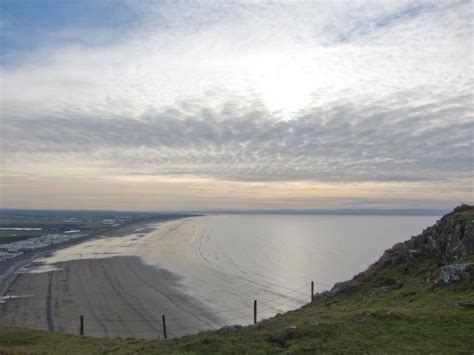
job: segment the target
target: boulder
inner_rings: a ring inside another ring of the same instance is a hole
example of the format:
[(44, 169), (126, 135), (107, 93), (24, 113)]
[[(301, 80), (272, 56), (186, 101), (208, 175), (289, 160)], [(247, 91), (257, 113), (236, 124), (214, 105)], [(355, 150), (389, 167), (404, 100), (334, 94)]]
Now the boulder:
[(229, 326), (225, 326), (219, 329), (220, 332), (232, 332), (237, 330), (243, 327), (240, 325), (227, 325)]
[(436, 283), (439, 284), (443, 284), (447, 285), (458, 281), (465, 280), (469, 280), (471, 276), (471, 271), (470, 265), (466, 264), (450, 264), (441, 268), (441, 270)]
[(415, 249), (409, 249), (408, 252), (408, 257), (413, 260), (414, 259), (418, 257), (418, 256), (422, 254), (421, 253), (419, 250)]

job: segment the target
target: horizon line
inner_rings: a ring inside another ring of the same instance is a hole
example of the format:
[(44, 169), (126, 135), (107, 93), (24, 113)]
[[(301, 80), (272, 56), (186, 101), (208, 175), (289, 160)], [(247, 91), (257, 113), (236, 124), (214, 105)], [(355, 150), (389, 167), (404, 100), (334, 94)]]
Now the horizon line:
[(266, 214), (285, 215), (407, 215), (432, 216), (439, 215), (443, 215), (455, 208), (448, 209), (442, 208), (433, 209), (419, 208), (364, 208), (320, 209), (284, 209), (238, 210), (225, 209), (209, 210), (171, 210), (165, 211), (135, 210), (137, 211), (123, 210), (95, 209), (54, 209), (0, 208), (0, 214), (5, 213), (10, 214), (16, 212), (36, 213), (41, 212), (50, 213), (54, 212), (59, 213), (105, 213), (109, 214), (113, 213), (128, 214), (166, 215), (172, 214), (177, 215), (217, 214), (250, 214), (261, 215)]

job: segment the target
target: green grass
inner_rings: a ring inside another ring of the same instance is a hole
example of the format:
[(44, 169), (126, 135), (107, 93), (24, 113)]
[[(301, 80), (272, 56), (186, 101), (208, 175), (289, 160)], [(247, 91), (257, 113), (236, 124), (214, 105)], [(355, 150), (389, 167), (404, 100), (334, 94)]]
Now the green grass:
[[(364, 274), (357, 290), (337, 295), (324, 294), (312, 304), (295, 311), (261, 322), (257, 325), (230, 332), (204, 332), (196, 335), (175, 340), (103, 339), (45, 332), (20, 328), (0, 328), (0, 353), (167, 353), (245, 353), (364, 352), (464, 352), (471, 353), (474, 349), (474, 308), (464, 308), (457, 306), (455, 301), (474, 302), (474, 284), (467, 280), (445, 288), (421, 281), (429, 270), (439, 270), (439, 266), (431, 260), (420, 260), (417, 267), (407, 268), (403, 263)], [(386, 292), (379, 292), (381, 285), (390, 284), (394, 278), (403, 283), (402, 287)], [(466, 262), (473, 261), (471, 256)], [(297, 326), (294, 330), (289, 326)]]
[[(474, 301), (474, 289), (470, 283), (465, 282), (449, 288), (433, 288), (429, 286), (416, 290), (409, 287), (370, 296), (362, 292), (322, 298), (300, 310), (289, 313), (234, 332), (206, 332), (193, 336), (175, 340), (102, 339), (50, 333), (19, 328), (0, 328), (0, 353), (138, 353), (149, 352), (174, 353), (273, 353), (334, 352), (468, 352), (474, 351), (474, 308), (461, 308), (455, 305), (455, 301)], [(289, 326), (297, 326), (293, 331)]]

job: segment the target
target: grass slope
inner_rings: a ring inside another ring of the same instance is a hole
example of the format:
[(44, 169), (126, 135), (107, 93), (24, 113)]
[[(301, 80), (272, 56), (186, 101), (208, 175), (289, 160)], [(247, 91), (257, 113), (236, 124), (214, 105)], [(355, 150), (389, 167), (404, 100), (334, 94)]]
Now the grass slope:
[[(235, 331), (204, 332), (197, 335), (174, 340), (104, 339), (84, 337), (18, 328), (0, 328), (0, 353), (199, 353), (276, 353), (353, 352), (474, 352), (474, 283), (472, 277), (444, 286), (437, 284), (436, 280), (441, 268), (446, 262), (442, 260), (446, 252), (436, 255), (425, 252), (417, 254), (415, 258), (406, 257), (408, 251), (430, 236), (434, 230), (427, 229), (426, 233), (388, 250), (381, 259), (367, 270), (330, 292), (320, 294), (313, 303), (298, 310), (261, 322), (255, 326), (242, 328)], [(460, 229), (463, 234), (468, 225), (473, 226), (474, 207), (465, 206), (456, 212), (444, 217), (445, 223), (437, 229), (439, 234), (449, 234), (447, 227)], [(470, 264), (471, 270), (474, 266), (474, 255), (470, 254), (454, 262)]]

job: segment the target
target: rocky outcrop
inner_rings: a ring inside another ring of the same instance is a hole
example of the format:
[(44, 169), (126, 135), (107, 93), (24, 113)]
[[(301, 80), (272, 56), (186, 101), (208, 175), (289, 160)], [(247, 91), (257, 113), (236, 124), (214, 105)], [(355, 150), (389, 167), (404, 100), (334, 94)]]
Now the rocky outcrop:
[(458, 207), (451, 213), (445, 216), (433, 226), (428, 228), (419, 236), (412, 238), (412, 242), (415, 248), (427, 254), (439, 257), (444, 263), (451, 263), (474, 254), (474, 207), (463, 205)]
[[(474, 254), (474, 207), (463, 205), (456, 208), (453, 212), (446, 215), (438, 221), (432, 226), (424, 230), (420, 235), (413, 237), (408, 241), (396, 245), (392, 248), (386, 251), (380, 261), (390, 260), (390, 261), (413, 260), (422, 257), (435, 257), (446, 264), (451, 263)], [(398, 259), (394, 260), (393, 255), (396, 255)]]
[(471, 266), (468, 264), (450, 264), (441, 268), (441, 270), (438, 278), (436, 281), (437, 284), (442, 284), (447, 285), (457, 281), (466, 280), (470, 280), (472, 271), (471, 270)]
[[(432, 226), (424, 230), (421, 234), (401, 243), (395, 245), (386, 251), (381, 258), (366, 271), (356, 276), (350, 281), (335, 284), (331, 291), (331, 295), (356, 291), (360, 289), (360, 280), (364, 278), (374, 279), (386, 267), (405, 265), (407, 270), (415, 269), (418, 261), (430, 261), (436, 266), (437, 274), (432, 277), (426, 277), (423, 282), (433, 282), (437, 285), (448, 285), (454, 282), (465, 280), (474, 280), (473, 265), (459, 262), (474, 255), (474, 206), (462, 205), (456, 208), (450, 213), (444, 216)], [(383, 283), (389, 281), (398, 285), (402, 283), (398, 280), (385, 280), (381, 277), (379, 290), (390, 290), (390, 286)]]

